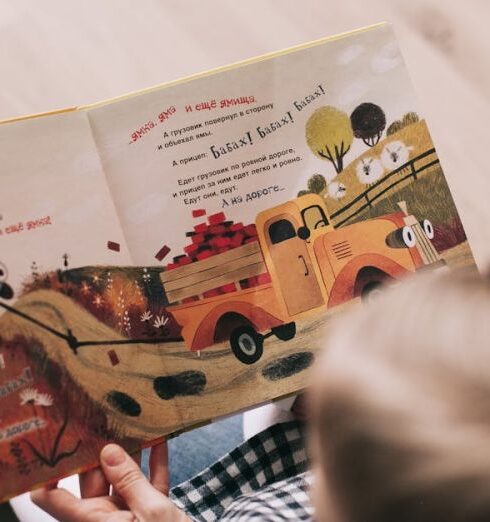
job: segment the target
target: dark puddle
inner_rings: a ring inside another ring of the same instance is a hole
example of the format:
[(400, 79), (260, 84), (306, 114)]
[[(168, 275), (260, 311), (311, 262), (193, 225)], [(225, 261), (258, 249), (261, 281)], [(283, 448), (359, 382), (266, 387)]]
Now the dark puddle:
[(134, 399), (125, 393), (117, 391), (112, 391), (107, 394), (106, 399), (109, 404), (115, 409), (121, 413), (133, 417), (138, 417), (141, 413), (141, 407), (139, 403)]
[(299, 352), (273, 361), (265, 366), (262, 371), (262, 375), (268, 380), (275, 381), (289, 377), (306, 369), (311, 366), (314, 360), (314, 354), (311, 352)]
[(203, 372), (193, 371), (184, 371), (184, 372), (171, 376), (159, 377), (155, 379), (153, 384), (155, 392), (161, 399), (168, 400), (175, 398), (177, 396), (181, 396), (198, 395), (202, 393), (207, 382), (205, 374)]

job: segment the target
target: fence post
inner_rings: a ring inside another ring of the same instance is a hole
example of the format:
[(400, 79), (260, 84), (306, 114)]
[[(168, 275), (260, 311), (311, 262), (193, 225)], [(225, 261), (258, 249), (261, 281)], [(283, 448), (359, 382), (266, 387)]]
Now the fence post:
[(410, 164), (411, 168), (411, 173), (413, 176), (415, 181), (417, 178), (417, 172), (416, 172), (414, 164), (414, 160), (412, 160)]

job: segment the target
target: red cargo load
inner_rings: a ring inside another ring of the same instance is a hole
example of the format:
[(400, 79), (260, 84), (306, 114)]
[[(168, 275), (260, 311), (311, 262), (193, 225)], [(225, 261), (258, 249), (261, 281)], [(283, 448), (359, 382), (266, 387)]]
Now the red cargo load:
[(214, 226), (209, 226), (207, 230), (208, 232), (216, 235), (225, 233), (226, 232), (226, 228), (222, 225), (212, 225)]
[(229, 293), (234, 292), (238, 289), (237, 288), (235, 283), (230, 283), (220, 287), (219, 290), (223, 293)]
[(204, 250), (206, 251), (199, 252), (196, 256), (197, 260), (202, 260), (211, 257), (213, 254), (214, 253), (209, 250)]
[(237, 247), (243, 244), (245, 237), (243, 233), (237, 233), (231, 238), (230, 242), (230, 246), (233, 248)]
[(221, 291), (220, 293), (219, 289), (211, 289), (213, 290), (209, 290), (203, 293), (203, 297), (206, 298), (211, 297), (215, 297), (221, 295)]
[(192, 243), (197, 244), (203, 243), (205, 239), (204, 236), (204, 234), (197, 234), (193, 236), (192, 237)]
[(192, 254), (198, 251), (198, 245), (196, 244), (192, 244), (185, 247), (184, 246), (184, 251), (188, 254)]
[(196, 209), (192, 211), (192, 215), (194, 218), (201, 217), (207, 214), (205, 209)]
[(201, 223), (199, 224), (194, 226), (194, 231), (197, 233), (203, 233), (207, 231), (208, 227), (207, 223)]
[(212, 239), (211, 239), (209, 243), (213, 246), (217, 248), (222, 248), (231, 245), (231, 241), (230, 238), (224, 237), (216, 237)]
[(216, 225), (224, 222), (226, 218), (225, 219), (225, 214), (222, 212), (220, 212), (209, 216), (208, 219), (208, 223), (211, 225)]
[(262, 273), (264, 274), (259, 274), (257, 277), (257, 282), (259, 285), (264, 284), (271, 283), (271, 278), (269, 273)]
[(253, 237), (257, 236), (256, 226), (254, 224), (250, 224), (250, 225), (245, 226), (243, 230), (245, 234), (249, 237)]

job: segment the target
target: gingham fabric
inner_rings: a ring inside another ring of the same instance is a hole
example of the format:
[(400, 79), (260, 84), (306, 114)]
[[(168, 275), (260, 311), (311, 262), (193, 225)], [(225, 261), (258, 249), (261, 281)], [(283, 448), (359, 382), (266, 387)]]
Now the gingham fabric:
[(192, 518), (198, 521), (255, 521), (312, 520), (313, 511), (308, 494), (311, 477), (308, 471), (308, 462), (304, 442), (304, 430), (300, 423), (294, 421), (275, 425), (250, 439), (208, 468), (190, 480), (172, 489), (171, 499)]

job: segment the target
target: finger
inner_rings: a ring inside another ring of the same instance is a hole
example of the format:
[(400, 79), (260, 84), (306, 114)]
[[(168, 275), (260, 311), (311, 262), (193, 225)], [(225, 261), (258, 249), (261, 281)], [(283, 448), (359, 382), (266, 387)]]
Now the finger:
[(39, 507), (45, 511), (58, 521), (63, 522), (75, 522), (79, 520), (79, 515), (82, 501), (77, 498), (66, 490), (57, 488), (53, 489), (43, 488), (33, 491), (31, 494), (31, 500)]
[(165, 495), (168, 495), (169, 491), (169, 481), (168, 458), (168, 446), (167, 441), (165, 441), (156, 445), (151, 448), (149, 462), (151, 484), (159, 491)]
[(138, 466), (141, 467), (142, 453), (143, 452), (139, 451), (135, 453), (130, 454), (132, 458)]
[(160, 506), (164, 507), (167, 500), (164, 496), (151, 485), (142, 472), (140, 468), (126, 452), (120, 447), (114, 444), (109, 444), (101, 451), (101, 462), (103, 470), (108, 480), (113, 486), (115, 490), (123, 499), (133, 513), (143, 520), (153, 520), (146, 516), (149, 512), (152, 516), (156, 514)]
[(101, 468), (95, 468), (79, 475), (80, 492), (83, 499), (107, 496), (109, 495), (110, 486)]

